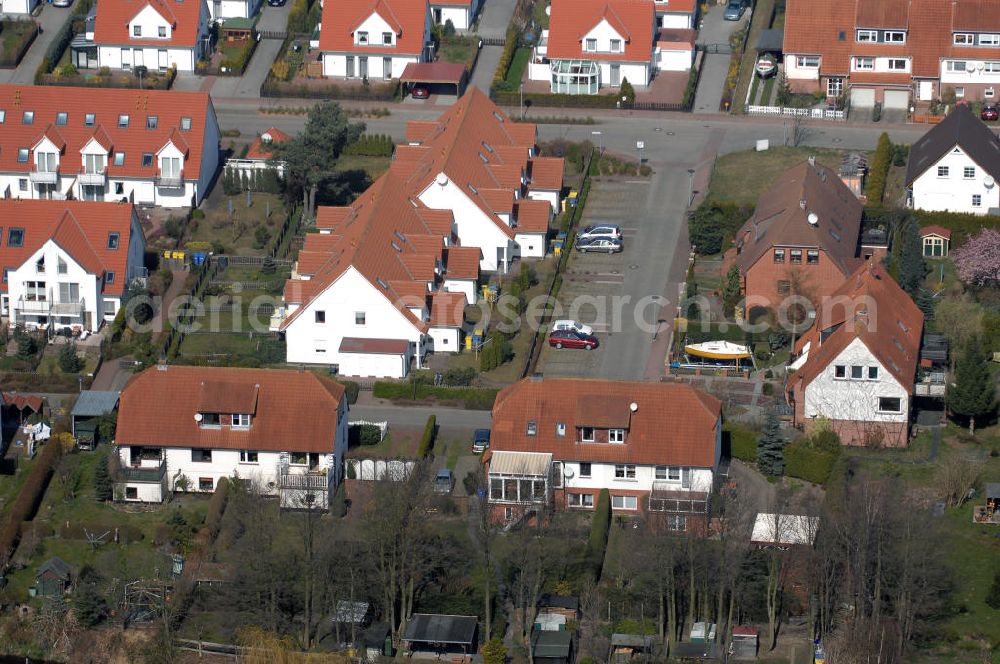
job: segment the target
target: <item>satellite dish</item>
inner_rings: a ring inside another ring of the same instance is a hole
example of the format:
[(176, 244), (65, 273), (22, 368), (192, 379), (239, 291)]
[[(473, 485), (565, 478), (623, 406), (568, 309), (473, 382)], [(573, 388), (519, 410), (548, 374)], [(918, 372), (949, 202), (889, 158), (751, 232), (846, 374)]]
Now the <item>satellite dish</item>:
[(439, 173), (436, 179), (437, 184), (443, 187), (448, 184), (449, 180), (448, 176), (444, 172)]
[(986, 175), (984, 178), (984, 186), (989, 189), (995, 185), (995, 181), (994, 177), (990, 175)]
[(571, 478), (574, 476), (574, 472), (572, 468), (566, 467), (564, 470), (564, 476), (567, 478)]
[(261, 139), (262, 143), (268, 144), (272, 143), (273, 139), (272, 135), (269, 133), (265, 132), (265, 133), (261, 135)]
[(194, 416), (194, 420), (197, 422), (201, 422), (204, 416), (200, 413), (195, 413)]
[(546, 16), (550, 16), (551, 14), (551, 6), (549, 5), (550, 6), (546, 6), (544, 11)]
[(629, 406), (630, 411), (633, 413), (637, 412), (637, 411), (639, 407), (637, 403), (636, 402), (632, 402)]
[(807, 220), (810, 225), (816, 227), (818, 224), (819, 219), (817, 214), (811, 211), (807, 216)]
[(976, 69), (980, 71), (984, 70), (984, 62), (980, 61), (976, 63)]

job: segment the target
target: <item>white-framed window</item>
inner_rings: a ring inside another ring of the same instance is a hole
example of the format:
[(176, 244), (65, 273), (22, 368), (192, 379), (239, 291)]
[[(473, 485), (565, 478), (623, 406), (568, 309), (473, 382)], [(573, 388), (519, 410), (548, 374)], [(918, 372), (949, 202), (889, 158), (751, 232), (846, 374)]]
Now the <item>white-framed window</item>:
[(580, 466), (580, 478), (590, 478), (592, 475), (592, 464), (589, 462), (581, 462), (579, 468)]
[(597, 51), (597, 42), (596, 38), (587, 38), (585, 41), (585, 51), (592, 52)]
[(1000, 45), (1000, 34), (992, 33), (983, 33), (978, 36), (979, 45), (984, 46), (996, 46)]
[(382, 32), (382, 41), (383, 45), (392, 45), (392, 32)]
[(361, 45), (367, 45), (369, 42), (369, 36), (367, 31), (360, 31), (356, 33), (357, 35), (357, 43)]
[(240, 450), (240, 457), (239, 459), (240, 463), (254, 464), (258, 464), (258, 452), (253, 450)]
[(610, 39), (610, 48), (611, 52), (621, 52), (621, 40), (617, 39)]
[[(1000, 62), (996, 61), (988, 61), (984, 63), (984, 71), (988, 73), (1000, 73)], [(985, 89), (984, 94), (989, 97), (992, 97), (994, 91), (992, 87)]]
[(947, 60), (946, 63), (946, 70), (949, 72), (965, 72), (967, 69), (967, 65), (966, 61), (958, 60)]
[(982, 203), (982, 196), (979, 194), (972, 194), (972, 207), (981, 207)]
[(362, 326), (366, 325), (366, 316), (365, 312), (355, 312), (355, 325)]
[(593, 427), (581, 427), (581, 438), (580, 438), (582, 442), (594, 442), (595, 438), (595, 431)]
[(161, 38), (166, 38), (167, 36), (167, 31), (165, 26), (158, 26), (158, 37)]
[(975, 44), (975, 35), (972, 33), (953, 33), (953, 44), (959, 46), (971, 46)]
[(797, 56), (796, 62), (797, 68), (808, 69), (814, 69), (819, 68), (820, 62), (819, 56)]
[(612, 508), (620, 510), (636, 510), (638, 505), (637, 497), (633, 496), (616, 496), (612, 496)]
[(609, 429), (609, 443), (615, 443), (619, 444), (624, 443), (624, 429)]
[(191, 452), (192, 462), (201, 463), (212, 463), (212, 449), (192, 449)]
[(670, 466), (668, 473), (668, 480), (676, 482), (681, 481), (682, 475), (682, 471), (680, 467)]
[(941, 178), (945, 178), (949, 177), (949, 166), (937, 166), (937, 177)]
[(864, 371), (864, 367), (857, 365), (851, 365), (851, 380), (859, 380), (863, 379)]
[(305, 452), (289, 452), (289, 461), (290, 465), (308, 465), (308, 454)]
[(971, 179), (975, 178), (976, 172), (976, 168), (973, 166), (967, 166), (963, 168), (963, 179)]
[(898, 397), (878, 397), (878, 412), (887, 412), (896, 413), (901, 412), (901, 399)]
[(846, 370), (846, 365), (834, 365), (834, 372), (835, 378), (840, 379), (846, 379), (847, 375)]
[(141, 25), (135, 24), (137, 25), (133, 25), (133, 36), (136, 37), (141, 37), (142, 35), (142, 29)]
[(960, 99), (965, 97), (965, 87), (963, 86), (958, 86), (953, 90), (955, 90), (955, 94), (956, 98)]
[(355, 60), (354, 56), (346, 56), (346, 77), (351, 78), (355, 77)]
[(668, 529), (672, 531), (686, 531), (687, 517), (683, 515), (668, 515)]
[(878, 380), (879, 376), (879, 366), (868, 366), (868, 380)]
[(906, 31), (886, 31), (884, 34), (884, 41), (887, 43), (897, 43), (901, 44), (906, 42)]
[(18, 183), (19, 191), (24, 192), (28, 191), (28, 178), (19, 178)]
[(773, 263), (784, 263), (785, 259), (785, 250), (780, 248), (774, 250), (773, 257)]
[(668, 475), (668, 466), (655, 466), (655, 480), (666, 480)]
[(567, 503), (569, 507), (584, 508), (593, 508), (594, 504), (594, 494), (587, 494), (569, 493), (567, 496)]
[(237, 413), (232, 415), (232, 427), (237, 428), (250, 428), (250, 414), (246, 413)]
[(856, 42), (877, 42), (878, 38), (878, 30), (862, 30), (857, 30)]
[(843, 94), (844, 80), (841, 78), (834, 77), (827, 80), (827, 97), (837, 97)]
[(908, 71), (908, 60), (901, 58), (890, 58), (888, 61), (888, 69), (891, 71)]
[(807, 250), (807, 264), (819, 264), (819, 250)]
[(854, 69), (858, 71), (865, 71), (874, 70), (875, 61), (874, 57), (856, 57), (854, 60)]
[(325, 339), (315, 339), (314, 342), (314, 352), (318, 354), (326, 354), (327, 350), (327, 343)]
[(636, 475), (636, 468), (634, 464), (615, 464), (615, 479), (635, 479)]

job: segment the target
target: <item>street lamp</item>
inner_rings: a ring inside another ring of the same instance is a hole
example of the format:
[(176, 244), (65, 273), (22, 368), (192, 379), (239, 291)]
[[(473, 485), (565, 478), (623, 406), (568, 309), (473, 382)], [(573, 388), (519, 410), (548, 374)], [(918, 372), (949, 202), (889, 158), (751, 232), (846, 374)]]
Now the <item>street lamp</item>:
[(687, 172), (689, 176), (689, 207), (693, 202), (694, 193), (693, 190), (693, 178), (696, 171), (692, 168), (688, 168)]
[(592, 136), (596, 137), (599, 143), (599, 147), (601, 155), (603, 155), (604, 149), (603, 135), (602, 131), (591, 131)]

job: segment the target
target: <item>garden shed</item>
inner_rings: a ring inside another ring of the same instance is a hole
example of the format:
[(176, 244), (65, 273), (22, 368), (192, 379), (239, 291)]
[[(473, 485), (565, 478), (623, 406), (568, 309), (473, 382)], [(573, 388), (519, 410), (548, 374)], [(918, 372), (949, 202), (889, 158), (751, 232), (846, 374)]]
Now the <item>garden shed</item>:
[(51, 598), (58, 598), (63, 596), (70, 588), (72, 577), (72, 567), (59, 557), (55, 556), (45, 561), (36, 572), (34, 591), (36, 596)]
[(574, 658), (572, 633), (565, 631), (534, 631), (531, 638), (532, 650), (532, 661), (536, 664), (572, 664)]
[(237, 42), (247, 40), (253, 38), (254, 23), (253, 19), (238, 17), (234, 17), (225, 20), (221, 27), (221, 34), (223, 42)]
[(118, 407), (120, 392), (112, 391), (86, 390), (80, 394), (71, 412), (71, 419), (72, 433), (80, 449), (94, 449), (99, 442), (98, 424), (101, 417), (113, 413)]
[(412, 653), (434, 653), (439, 655), (456, 654), (473, 654), (477, 648), (477, 636), (478, 618), (474, 616), (467, 616), (436, 614), (413, 614), (407, 623), (403, 636), (407, 649)]

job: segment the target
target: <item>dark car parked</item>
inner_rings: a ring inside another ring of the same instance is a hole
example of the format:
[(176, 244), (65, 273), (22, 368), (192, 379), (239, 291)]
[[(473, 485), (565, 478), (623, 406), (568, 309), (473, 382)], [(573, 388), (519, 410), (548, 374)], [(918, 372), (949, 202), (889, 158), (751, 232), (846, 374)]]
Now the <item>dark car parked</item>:
[(599, 344), (597, 337), (570, 330), (555, 330), (550, 333), (548, 341), (549, 345), (558, 349), (565, 348), (573, 348), (589, 350), (596, 348)]
[(578, 239), (575, 245), (576, 250), (581, 253), (594, 252), (616, 253), (622, 251), (622, 242), (620, 239), (605, 237), (592, 237)]
[(1000, 111), (996, 104), (987, 104), (983, 106), (981, 113), (981, 119), (984, 121), (997, 121), (1000, 117)]

